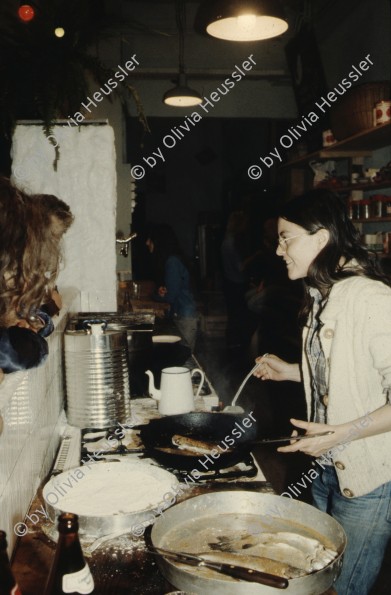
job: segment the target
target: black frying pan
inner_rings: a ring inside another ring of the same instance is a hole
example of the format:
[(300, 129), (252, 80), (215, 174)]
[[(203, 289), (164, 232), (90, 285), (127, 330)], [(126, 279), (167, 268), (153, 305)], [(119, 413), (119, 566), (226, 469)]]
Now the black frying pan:
[[(251, 444), (257, 437), (257, 423), (247, 414), (237, 414), (202, 412), (193, 412), (186, 414), (169, 416), (152, 420), (146, 425), (140, 426), (140, 436), (149, 456), (153, 457), (159, 462), (171, 468), (186, 470), (198, 469), (202, 471), (225, 468), (244, 460), (251, 450)], [(206, 454), (199, 454), (192, 456), (182, 454), (180, 450), (171, 453), (158, 450), (162, 447), (176, 449), (171, 440), (176, 433), (182, 436), (190, 436), (196, 439), (215, 442), (218, 446), (219, 457), (206, 459)], [(230, 451), (224, 452), (228, 446)]]

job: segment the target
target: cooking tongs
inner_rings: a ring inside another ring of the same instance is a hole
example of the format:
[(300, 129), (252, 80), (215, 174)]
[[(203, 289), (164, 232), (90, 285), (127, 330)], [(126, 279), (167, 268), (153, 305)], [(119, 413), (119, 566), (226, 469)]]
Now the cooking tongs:
[(254, 582), (280, 589), (286, 589), (289, 584), (288, 580), (282, 577), (259, 571), (248, 568), (225, 563), (214, 562), (207, 560), (200, 555), (177, 552), (156, 547), (148, 551), (153, 554), (162, 556), (180, 563), (187, 564), (191, 566), (202, 567), (208, 568), (236, 579), (250, 582)]

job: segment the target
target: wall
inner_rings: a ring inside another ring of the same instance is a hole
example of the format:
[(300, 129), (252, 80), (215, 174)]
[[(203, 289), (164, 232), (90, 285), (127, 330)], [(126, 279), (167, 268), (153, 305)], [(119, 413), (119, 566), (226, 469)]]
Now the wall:
[(330, 88), (339, 83), (349, 72), (352, 64), (358, 64), (368, 53), (374, 63), (360, 82), (390, 80), (391, 28), (390, 0), (346, 0), (342, 2), (338, 0), (323, 0), (318, 3), (318, 9), (314, 18), (316, 33), (324, 65), (327, 82)]
[(3, 432), (0, 436), (0, 527), (7, 532), (10, 552), (15, 544), (16, 537), (14, 527), (16, 523), (22, 522), (36, 489), (49, 472), (59, 444), (59, 437), (65, 425), (65, 416), (60, 416), (63, 406), (62, 334), (66, 326), (67, 313), (70, 308), (77, 311), (80, 307), (77, 290), (68, 289), (63, 292), (63, 307), (59, 316), (54, 318), (55, 330), (48, 339), (49, 355), (44, 365), (26, 372), (18, 372), (7, 375), (0, 385), (0, 410), (4, 423)]
[[(249, 43), (233, 43), (200, 36), (192, 29), (197, 2), (188, 1), (185, 43), (185, 63), (189, 76), (189, 84), (207, 98), (236, 66), (252, 53), (256, 62), (255, 68), (207, 113), (201, 112), (204, 120), (228, 119), (232, 122), (254, 118), (254, 127), (262, 127), (261, 120), (297, 119), (297, 109), (290, 81), (284, 49), (287, 42), (295, 33), (295, 14), (288, 12), (289, 30), (283, 36), (263, 42)], [(143, 138), (139, 128), (128, 141), (134, 155), (142, 144), (145, 156), (151, 137), (161, 142), (165, 118), (168, 132), (172, 119), (182, 120), (192, 111), (165, 106), (162, 100), (163, 94), (175, 84), (178, 60), (178, 40), (175, 22), (174, 3), (164, 2), (150, 3), (135, 0), (121, 4), (122, 26), (121, 37), (99, 45), (98, 52), (103, 61), (115, 68), (135, 54), (140, 63), (130, 81), (138, 90), (146, 114), (150, 121), (152, 134)], [(310, 3), (328, 87), (332, 88), (350, 71), (351, 65), (360, 61), (367, 53), (371, 53), (375, 64), (365, 75), (364, 81), (378, 80), (389, 76), (390, 35), (389, 0), (377, 0), (375, 5), (369, 0), (318, 0)], [(146, 209), (141, 218), (175, 221), (187, 252), (191, 255), (197, 214), (197, 200), (200, 204), (198, 211), (203, 209), (203, 200), (207, 196), (209, 210), (221, 208), (225, 192), (233, 192), (227, 181), (223, 180), (224, 168), (222, 152), (214, 165), (201, 168), (198, 178), (187, 174), (193, 166), (192, 148), (198, 139), (182, 141), (176, 148), (177, 164), (175, 169), (173, 150), (169, 152), (166, 163), (148, 171), (144, 179), (136, 185), (144, 197), (139, 199), (138, 211)], [(118, 197), (117, 227), (125, 227), (127, 220), (119, 221), (119, 213), (129, 216), (124, 206), (129, 199), (125, 194)], [(134, 17), (149, 30), (135, 32), (127, 22)], [(253, 149), (253, 157), (248, 163), (257, 163), (264, 150), (261, 144)], [(159, 184), (158, 178), (165, 179), (166, 189), (162, 192), (145, 190)], [(126, 269), (127, 261), (119, 256), (117, 267)], [(222, 146), (219, 131), (214, 140), (214, 147)], [(129, 99), (128, 106), (131, 116), (135, 115), (134, 104)], [(110, 4), (116, 12), (121, 3), (114, 0)], [(198, 137), (201, 126), (191, 131), (191, 136)], [(190, 217), (193, 221), (191, 227), (182, 227)], [(117, 140), (123, 135), (120, 129), (115, 128)], [(244, 181), (247, 169), (243, 164), (242, 175)], [(276, 75), (273, 80), (264, 76), (268, 73)], [(172, 196), (181, 194), (181, 198), (173, 202)], [(101, 103), (102, 116), (107, 107)], [(253, 192), (260, 190), (254, 182)], [(186, 174), (189, 184), (185, 184)]]
[[(190, 76), (189, 83), (203, 95), (207, 97), (252, 53), (257, 64), (245, 79), (241, 81), (207, 113), (202, 112), (205, 120), (227, 119), (236, 120), (240, 129), (240, 119), (261, 118), (295, 118), (297, 113), (284, 53), (284, 46), (289, 36), (293, 34), (293, 28), (283, 37), (265, 42), (238, 44), (202, 37), (193, 31), (194, 16), (197, 4), (190, 1), (187, 5), (187, 19), (185, 49), (185, 61), (187, 69), (190, 73), (198, 71), (197, 78)], [(146, 144), (164, 128), (156, 125), (157, 119), (184, 119), (192, 110), (168, 107), (162, 102), (163, 94), (172, 87), (178, 71), (178, 43), (173, 2), (122, 2), (111, 0), (108, 4), (116, 14), (122, 14), (121, 36), (114, 36), (108, 41), (99, 43), (97, 53), (102, 62), (116, 70), (135, 54), (140, 64), (129, 78), (129, 83), (137, 89), (146, 115), (149, 120), (152, 134), (147, 133), (143, 139), (141, 123), (133, 138), (128, 139), (134, 149)], [(93, 117), (107, 118), (115, 131), (117, 159), (118, 197), (117, 208), (117, 229), (127, 234), (132, 220), (130, 205), (129, 178), (130, 165), (125, 165), (128, 156), (123, 155), (125, 147), (123, 143), (124, 123), (119, 100), (112, 93), (111, 104), (107, 99), (98, 105)], [(168, 168), (163, 167), (170, 189), (178, 193), (183, 189), (189, 196), (190, 209), (185, 213), (185, 218), (192, 218), (193, 228), (196, 222), (195, 201), (200, 200), (198, 211), (204, 209), (202, 202), (213, 194), (213, 200), (208, 202), (206, 209), (221, 208), (222, 180), (217, 168), (200, 167), (200, 175), (195, 188), (191, 177), (191, 190), (185, 188), (177, 176), (179, 170), (183, 179), (185, 174), (180, 167), (184, 160), (190, 161), (185, 152), (179, 159), (176, 170), (171, 161)], [(160, 211), (164, 207), (160, 197), (155, 195), (150, 201), (148, 219), (152, 211), (156, 220), (160, 217)], [(117, 270), (130, 270), (130, 258), (119, 257), (117, 249)], [(144, 24), (149, 31), (136, 31), (127, 25), (127, 21), (133, 18)], [(183, 200), (173, 206), (172, 218), (184, 210), (186, 204)], [(129, 98), (127, 104), (130, 115), (136, 117), (135, 103)], [(187, 244), (193, 243), (195, 229), (191, 228), (187, 239)], [(262, 146), (256, 149), (250, 163), (257, 159), (262, 150)], [(138, 184), (138, 191), (144, 192), (143, 186)], [(200, 186), (208, 190), (200, 194)], [(192, 252), (193, 246), (186, 247), (188, 252)], [(215, 144), (222, 144), (218, 137)], [(192, 137), (199, 134), (192, 131)], [(130, 250), (135, 248), (131, 243)]]
[[(115, 232), (122, 231), (125, 236), (129, 235), (131, 220), (131, 184), (130, 165), (126, 162), (125, 139), (125, 124), (124, 117), (120, 101), (113, 93), (109, 98), (106, 98), (93, 109), (90, 116), (95, 119), (102, 119), (107, 120), (114, 132), (115, 163), (117, 184), (116, 189), (116, 205)], [(125, 258), (119, 254), (119, 248), (116, 248), (116, 269), (130, 271), (131, 269), (131, 261), (130, 256)], [(91, 81), (90, 84), (90, 97), (100, 88)]]
[(113, 130), (105, 121), (96, 123), (85, 121), (77, 127), (70, 127), (66, 124), (53, 126), (53, 135), (61, 150), (56, 172), (53, 167), (54, 149), (45, 137), (41, 126), (36, 124), (21, 124), (17, 126), (13, 138), (12, 153), (13, 157), (12, 168), (13, 175), (19, 187), (34, 193), (47, 193), (54, 194), (69, 204), (75, 216), (74, 224), (64, 237), (64, 265), (57, 280), (60, 289), (64, 287), (77, 287), (81, 293), (81, 307), (83, 311), (105, 311), (116, 310), (115, 220), (117, 191), (116, 184), (116, 159)]

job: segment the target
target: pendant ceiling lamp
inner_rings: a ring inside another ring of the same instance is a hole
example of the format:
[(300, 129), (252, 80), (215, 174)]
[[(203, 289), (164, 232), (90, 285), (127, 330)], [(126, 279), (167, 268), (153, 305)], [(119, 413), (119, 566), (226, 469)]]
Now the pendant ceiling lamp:
[(175, 5), (176, 18), (179, 41), (179, 71), (178, 84), (173, 88), (166, 92), (163, 97), (163, 101), (166, 105), (178, 107), (187, 107), (200, 104), (203, 100), (199, 93), (187, 86), (187, 80), (185, 72), (184, 57), (184, 34), (185, 12), (185, 0), (176, 0)]
[(288, 24), (285, 18), (283, 9), (279, 0), (205, 0), (199, 7), (195, 20), (195, 27), (197, 31), (220, 39), (246, 42), (267, 39), (280, 35), (288, 29)]

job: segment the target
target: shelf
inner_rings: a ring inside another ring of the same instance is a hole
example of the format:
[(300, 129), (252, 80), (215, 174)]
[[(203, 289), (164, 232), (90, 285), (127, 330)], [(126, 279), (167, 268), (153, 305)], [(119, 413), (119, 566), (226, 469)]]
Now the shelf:
[(336, 143), (332, 146), (328, 148), (323, 148), (317, 151), (287, 162), (283, 167), (300, 167), (304, 166), (311, 160), (315, 159), (361, 157), (369, 156), (373, 151), (387, 146), (391, 144), (391, 123), (387, 123), (380, 126), (362, 131), (354, 135)]
[(341, 187), (342, 190), (350, 190), (348, 191), (357, 190), (370, 191), (378, 189), (388, 188), (389, 186), (391, 189), (391, 178), (390, 180), (386, 180), (382, 182), (368, 183), (364, 184), (355, 184), (348, 186), (345, 187)]
[[(371, 191), (386, 188), (391, 188), (391, 179), (381, 182), (375, 183), (355, 184), (343, 186), (317, 186), (314, 188), (324, 188), (332, 191), (336, 193), (344, 193), (353, 191), (358, 190), (367, 191)], [(391, 201), (391, 195), (390, 198)]]
[(350, 220), (354, 223), (374, 223), (391, 222), (391, 216), (389, 217), (374, 217), (366, 218), (352, 219)]

